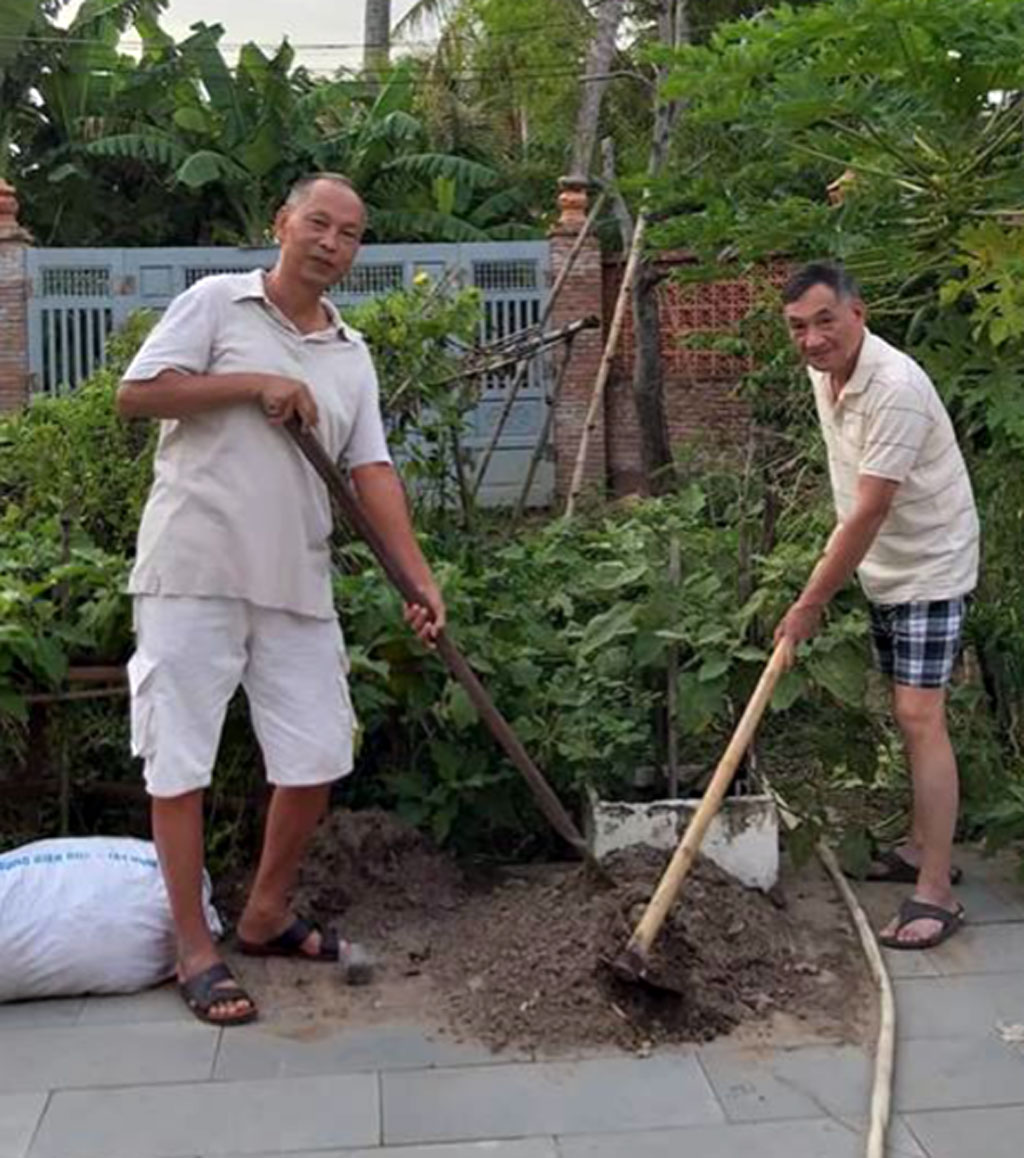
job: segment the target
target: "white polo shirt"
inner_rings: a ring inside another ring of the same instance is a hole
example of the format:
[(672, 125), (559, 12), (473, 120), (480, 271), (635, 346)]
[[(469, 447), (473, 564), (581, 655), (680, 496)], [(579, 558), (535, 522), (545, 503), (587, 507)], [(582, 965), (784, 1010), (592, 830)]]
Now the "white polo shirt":
[(837, 517), (841, 524), (854, 511), (858, 475), (867, 474), (899, 482), (888, 514), (857, 572), (870, 601), (887, 605), (917, 601), (937, 601), (965, 595), (976, 587), (979, 556), (979, 526), (970, 480), (948, 413), (926, 373), (914, 360), (867, 330), (855, 371), (834, 402), (828, 374), (809, 369), (827, 452)]
[[(328, 539), (333, 523), (327, 490), (284, 430), (270, 424), (256, 401), (227, 406), (181, 419), (162, 421), (154, 465), (154, 480), (139, 529), (137, 559), (128, 584), (131, 594), (229, 597), (318, 618), (333, 618)], [(390, 460), (379, 408), (378, 382), (368, 349), (358, 333), (343, 324), (333, 304), (323, 299), (331, 323), (316, 333), (303, 334), (266, 298), (262, 270), (204, 278), (173, 301), (130, 365), (124, 380), (145, 382), (168, 370), (207, 375), (247, 372), (278, 374), (305, 382), (320, 410), (316, 432), (332, 458), (349, 468)]]

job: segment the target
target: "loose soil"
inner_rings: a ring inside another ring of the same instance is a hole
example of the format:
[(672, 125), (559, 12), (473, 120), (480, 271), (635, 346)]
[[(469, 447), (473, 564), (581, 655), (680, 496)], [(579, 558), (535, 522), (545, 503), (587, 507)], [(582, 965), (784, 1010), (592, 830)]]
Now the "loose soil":
[(380, 963), (376, 982), (366, 989), (346, 988), (333, 967), (296, 961), (242, 962), (242, 969), (262, 1003), (264, 1020), (316, 1030), (316, 1023), (404, 1017), (498, 1048), (551, 1051), (612, 1044), (643, 1051), (664, 1043), (707, 1040), (729, 1032), (788, 1034), (863, 1041), (872, 1020), (871, 987), (843, 907), (820, 872), (809, 866), (770, 897), (741, 885), (708, 861), (698, 860), (660, 934), (651, 971), (683, 991), (669, 994), (618, 980), (604, 962), (622, 949), (667, 863), (667, 856), (638, 848), (607, 861), (614, 886), (601, 885), (580, 865), (551, 864), (466, 873), (422, 835), (386, 812), (333, 812), (316, 836), (300, 881), (297, 906), (368, 946)]

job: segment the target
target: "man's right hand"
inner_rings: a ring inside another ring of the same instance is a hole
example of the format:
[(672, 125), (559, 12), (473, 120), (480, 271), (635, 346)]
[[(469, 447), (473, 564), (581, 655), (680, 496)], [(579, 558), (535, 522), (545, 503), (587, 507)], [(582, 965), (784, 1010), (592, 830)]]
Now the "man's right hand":
[(304, 429), (308, 430), (318, 423), (318, 409), (312, 393), (306, 384), (298, 380), (276, 375), (257, 375), (257, 397), (265, 415), (273, 425), (282, 425), (294, 416), (298, 417)]

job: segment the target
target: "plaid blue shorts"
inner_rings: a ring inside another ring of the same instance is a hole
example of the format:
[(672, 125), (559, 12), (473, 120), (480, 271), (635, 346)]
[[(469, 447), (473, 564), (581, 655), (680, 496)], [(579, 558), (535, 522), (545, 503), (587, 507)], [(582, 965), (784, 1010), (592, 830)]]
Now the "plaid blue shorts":
[(948, 685), (960, 648), (962, 629), (967, 607), (967, 597), (935, 601), (920, 601), (890, 605), (870, 604), (871, 635), (876, 664), (882, 673), (902, 685), (924, 688), (942, 688)]

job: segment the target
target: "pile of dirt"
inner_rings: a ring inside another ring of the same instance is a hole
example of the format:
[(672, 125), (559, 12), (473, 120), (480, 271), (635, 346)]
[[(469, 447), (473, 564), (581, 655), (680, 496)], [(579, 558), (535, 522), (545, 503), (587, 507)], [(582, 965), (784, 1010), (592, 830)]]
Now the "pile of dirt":
[(309, 906), (313, 911), (336, 915), (358, 908), (382, 917), (414, 909), (426, 914), (453, 909), (464, 893), (463, 876), (453, 861), (438, 851), (426, 836), (394, 815), (376, 808), (356, 812), (341, 810), (331, 812), (318, 829), (301, 871), (298, 893), (301, 905)]
[(634, 1047), (669, 1041), (702, 1041), (730, 1031), (740, 1022), (797, 1003), (802, 985), (786, 922), (765, 896), (746, 889), (708, 861), (698, 861), (687, 880), (684, 900), (676, 904), (661, 931), (651, 958), (650, 976), (675, 992), (621, 981), (607, 964), (623, 949), (666, 864), (664, 855), (640, 849), (611, 858), (607, 864), (615, 886), (602, 888), (580, 867), (511, 878), (490, 893), (470, 897), (458, 915), (456, 937), (436, 967), (447, 983), (449, 1009), (459, 1026), (499, 1048), (507, 1044), (554, 1045), (618, 1042)]
[[(334, 813), (318, 834), (302, 876), (299, 905), (338, 926), (345, 936), (365, 942), (382, 962), (381, 987), (416, 983), (431, 1005), (423, 1013), (443, 1017), (459, 1036), (481, 1040), (496, 1048), (555, 1049), (613, 1043), (641, 1051), (661, 1043), (706, 1040), (780, 1011), (846, 1036), (850, 1011), (870, 1005), (869, 992), (856, 946), (838, 909), (822, 914), (817, 928), (759, 892), (747, 889), (705, 859), (696, 862), (657, 940), (651, 972), (680, 990), (673, 994), (621, 981), (606, 965), (623, 947), (666, 865), (666, 855), (638, 848), (607, 862), (614, 885), (601, 884), (579, 864), (523, 866), (469, 879), (421, 834), (385, 812)], [(345, 1016), (353, 1013), (351, 990)]]

